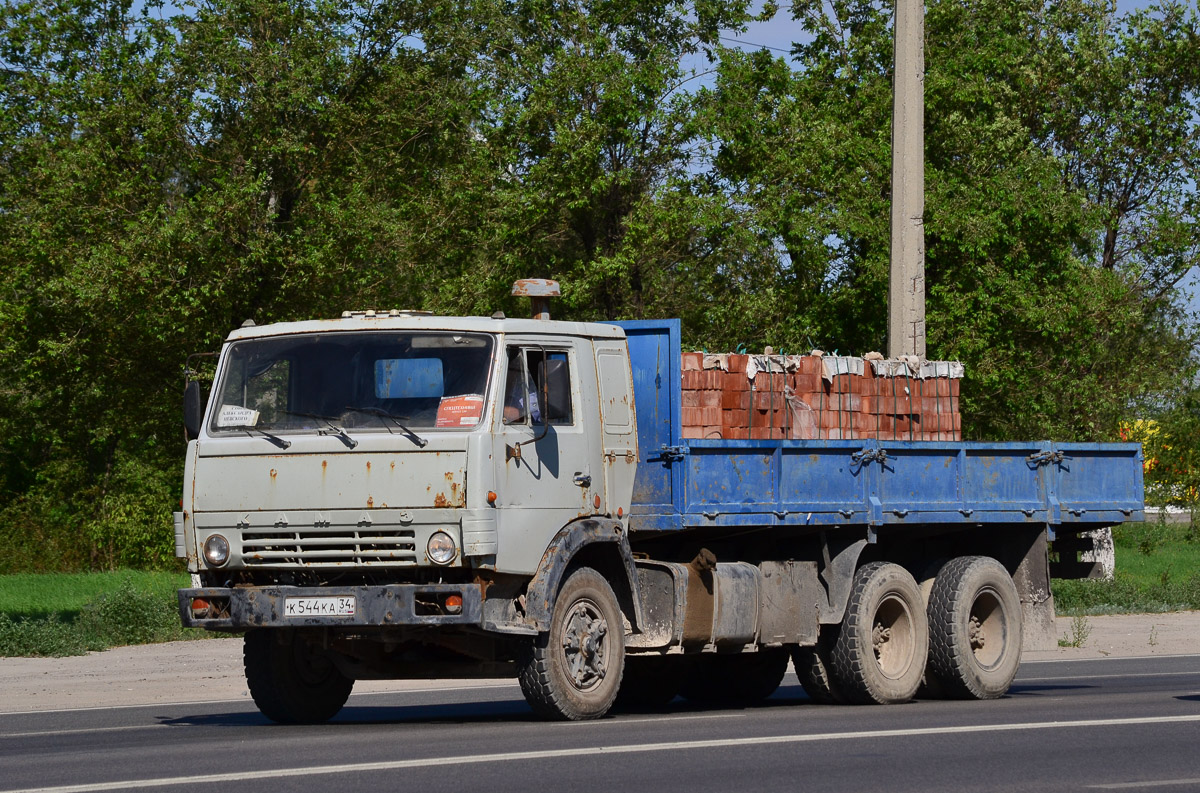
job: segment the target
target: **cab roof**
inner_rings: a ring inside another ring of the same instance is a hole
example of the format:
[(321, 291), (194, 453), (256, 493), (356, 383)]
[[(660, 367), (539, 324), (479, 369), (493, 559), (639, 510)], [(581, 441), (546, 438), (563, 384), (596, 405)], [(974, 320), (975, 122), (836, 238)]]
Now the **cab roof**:
[(285, 335), (389, 330), (394, 331), (449, 331), (497, 334), (550, 335), (595, 338), (625, 338), (623, 328), (608, 324), (547, 320), (482, 317), (452, 317), (413, 312), (347, 312), (340, 318), (244, 326), (231, 331), (225, 339), (231, 341)]

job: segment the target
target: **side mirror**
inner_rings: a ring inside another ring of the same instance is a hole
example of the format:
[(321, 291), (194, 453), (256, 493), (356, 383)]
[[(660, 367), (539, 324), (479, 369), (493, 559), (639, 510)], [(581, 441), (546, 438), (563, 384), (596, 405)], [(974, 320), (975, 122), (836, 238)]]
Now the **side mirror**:
[(203, 419), (204, 407), (199, 381), (191, 380), (185, 385), (184, 400), (184, 423), (187, 440), (195, 440), (199, 435)]

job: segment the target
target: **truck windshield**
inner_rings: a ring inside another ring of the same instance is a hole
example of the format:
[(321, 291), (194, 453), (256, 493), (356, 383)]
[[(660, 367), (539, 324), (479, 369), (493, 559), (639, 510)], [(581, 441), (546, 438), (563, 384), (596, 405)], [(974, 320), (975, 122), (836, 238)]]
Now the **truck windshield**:
[(215, 433), (234, 433), (254, 430), (274, 432), (326, 430), (332, 425), (357, 431), (404, 432), (410, 429), (470, 429), (481, 421), (493, 352), (492, 338), (479, 334), (386, 332), (376, 331), (367, 333), (327, 333), (246, 340), (233, 343), (226, 358), (208, 431)]

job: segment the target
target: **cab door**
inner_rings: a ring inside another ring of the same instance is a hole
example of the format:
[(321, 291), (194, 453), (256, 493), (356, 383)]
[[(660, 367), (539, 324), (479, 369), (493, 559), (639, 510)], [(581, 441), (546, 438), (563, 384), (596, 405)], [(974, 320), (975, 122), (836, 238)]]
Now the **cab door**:
[(497, 568), (507, 572), (533, 573), (553, 536), (570, 521), (599, 512), (603, 502), (604, 481), (599, 450), (590, 437), (597, 419), (588, 413), (595, 410), (595, 386), (590, 344), (585, 340), (508, 338), (502, 356), (502, 385), (495, 420), (493, 461), (496, 469), (498, 535)]

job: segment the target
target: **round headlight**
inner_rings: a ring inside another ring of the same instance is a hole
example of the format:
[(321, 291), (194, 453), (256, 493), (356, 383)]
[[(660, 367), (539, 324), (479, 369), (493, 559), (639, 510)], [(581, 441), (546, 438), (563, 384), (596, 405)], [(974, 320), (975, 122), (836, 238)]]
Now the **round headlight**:
[(213, 567), (218, 567), (222, 566), (228, 562), (230, 554), (230, 547), (228, 541), (222, 536), (218, 534), (213, 534), (205, 541), (204, 548), (204, 556), (209, 565)]
[(448, 534), (439, 531), (431, 535), (427, 544), (427, 555), (431, 562), (440, 565), (446, 565), (453, 561), (456, 555), (456, 549), (454, 541)]

